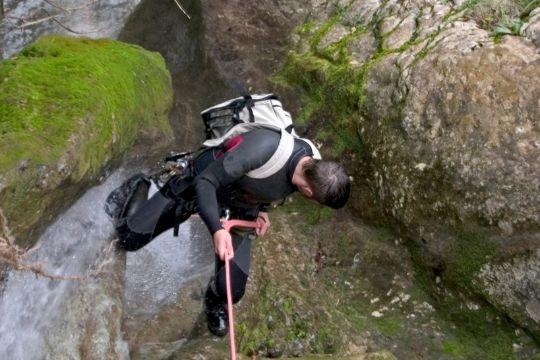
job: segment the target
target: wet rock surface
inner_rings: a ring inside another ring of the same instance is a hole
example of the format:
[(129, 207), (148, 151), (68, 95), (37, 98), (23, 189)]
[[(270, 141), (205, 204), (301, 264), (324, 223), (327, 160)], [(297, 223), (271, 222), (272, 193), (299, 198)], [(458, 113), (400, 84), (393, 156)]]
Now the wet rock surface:
[(125, 253), (118, 251), (113, 257), (110, 266), (103, 271), (99, 278), (84, 281), (77, 287), (64, 308), (55, 331), (50, 331), (45, 338), (47, 356), (54, 358), (61, 358), (65, 357), (91, 359), (127, 359), (129, 355), (128, 348), (123, 338), (122, 326), (123, 310), (123, 279), (125, 263)]
[[(502, 346), (499, 330), (492, 332), (496, 342), (468, 343), (469, 330), (456, 325), (436, 307), (437, 302), (419, 282), (418, 273), (401, 239), (385, 230), (354, 222), (340, 216), (328, 215), (317, 220), (302, 211), (305, 200), (295, 199), (283, 209), (272, 214), (273, 227), (270, 235), (257, 239), (254, 247), (251, 280), (245, 297), (235, 309), (238, 349), (249, 358), (282, 357), (307, 357), (312, 353), (321, 354), (321, 358), (358, 359), (403, 359), (418, 358), (429, 359), (478, 358), (495, 356), (524, 359), (538, 355), (538, 349), (529, 336), (506, 323), (511, 339), (505, 339)], [(227, 356), (227, 339), (220, 340), (203, 337), (196, 340), (197, 348), (185, 347), (175, 355), (175, 359), (196, 359), (197, 355), (215, 359)], [(493, 331), (505, 321), (485, 309), (484, 304), (469, 302), (470, 312), (479, 314)]]

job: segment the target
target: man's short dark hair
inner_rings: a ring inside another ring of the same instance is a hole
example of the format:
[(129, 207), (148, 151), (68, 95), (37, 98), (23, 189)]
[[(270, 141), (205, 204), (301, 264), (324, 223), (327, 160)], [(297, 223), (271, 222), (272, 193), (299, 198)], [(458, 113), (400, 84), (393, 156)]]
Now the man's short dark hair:
[(313, 193), (312, 198), (320, 203), (335, 209), (339, 209), (345, 205), (350, 195), (350, 181), (349, 177), (342, 166), (336, 162), (319, 160), (314, 159), (305, 163), (303, 169), (303, 174)]

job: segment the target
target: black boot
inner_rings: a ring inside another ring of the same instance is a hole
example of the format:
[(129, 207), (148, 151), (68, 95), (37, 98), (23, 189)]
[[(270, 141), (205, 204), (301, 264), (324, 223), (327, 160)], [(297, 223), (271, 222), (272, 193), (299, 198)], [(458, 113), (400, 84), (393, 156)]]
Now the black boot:
[(135, 212), (136, 208), (146, 200), (151, 181), (143, 174), (136, 174), (123, 183), (122, 185), (111, 192), (106, 200), (105, 209), (108, 215), (115, 221), (127, 217)]
[(150, 181), (145, 177), (138, 179), (134, 185), (134, 189), (125, 205), (123, 210), (122, 217), (129, 217), (135, 213), (140, 207), (144, 203), (148, 200), (148, 195), (150, 187)]
[(227, 334), (229, 329), (228, 324), (228, 319), (227, 306), (214, 292), (211, 285), (209, 285), (206, 292), (205, 297), (205, 311), (207, 318), (207, 323), (209, 331), (213, 334), (217, 336), (222, 337)]

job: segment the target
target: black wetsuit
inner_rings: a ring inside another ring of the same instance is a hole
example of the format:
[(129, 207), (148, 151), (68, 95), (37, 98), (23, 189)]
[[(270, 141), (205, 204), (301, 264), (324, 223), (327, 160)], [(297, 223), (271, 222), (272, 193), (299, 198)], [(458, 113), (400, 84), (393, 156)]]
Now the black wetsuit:
[[(257, 129), (233, 138), (221, 147), (208, 149), (194, 159), (191, 177), (173, 178), (157, 193), (148, 200), (131, 216), (123, 221), (117, 228), (120, 239), (120, 246), (127, 250), (136, 250), (145, 245), (162, 232), (185, 220), (193, 213), (198, 212), (212, 234), (222, 228), (220, 221), (225, 209), (229, 210), (230, 218), (252, 220), (256, 219), (259, 211), (266, 211), (271, 202), (283, 199), (297, 189), (291, 182), (294, 171), (299, 160), (305, 156), (312, 156), (312, 150), (306, 142), (296, 138), (293, 152), (286, 164), (281, 170), (267, 178), (255, 179), (245, 175), (250, 171), (258, 168), (267, 162), (276, 150), (280, 139), (280, 133), (269, 129)], [(233, 292), (233, 302), (238, 302), (244, 293), (249, 271), (250, 263), (251, 242), (256, 237), (254, 230), (233, 229), (232, 234), (235, 253), (231, 266), (231, 273)], [(215, 290), (222, 299), (226, 299), (224, 264), (216, 255)]]

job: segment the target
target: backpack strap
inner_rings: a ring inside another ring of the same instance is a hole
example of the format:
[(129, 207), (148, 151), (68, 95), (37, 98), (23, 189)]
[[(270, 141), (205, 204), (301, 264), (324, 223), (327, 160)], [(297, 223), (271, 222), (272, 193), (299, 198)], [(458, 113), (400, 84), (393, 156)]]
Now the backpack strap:
[(245, 101), (245, 103), (244, 105), (247, 109), (249, 113), (249, 121), (250, 123), (254, 123), (255, 121), (253, 110), (254, 101), (251, 95), (244, 95), (243, 97)]
[(284, 129), (281, 129), (281, 136), (278, 145), (277, 149), (267, 162), (258, 168), (251, 171), (247, 173), (248, 177), (256, 179), (266, 178), (278, 172), (282, 168), (283, 168), (291, 156), (293, 152), (294, 148), (294, 136), (289, 133)]
[(231, 128), (226, 134), (219, 138), (206, 140), (203, 142), (203, 146), (208, 147), (212, 147), (219, 146), (227, 140), (237, 135), (242, 134), (257, 129), (263, 128), (267, 128), (272, 129), (279, 132), (281, 129), (275, 126), (268, 125), (264, 124), (254, 123), (240, 123)]

